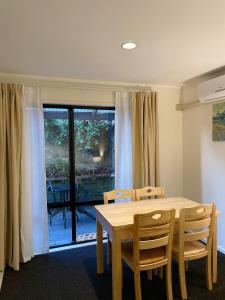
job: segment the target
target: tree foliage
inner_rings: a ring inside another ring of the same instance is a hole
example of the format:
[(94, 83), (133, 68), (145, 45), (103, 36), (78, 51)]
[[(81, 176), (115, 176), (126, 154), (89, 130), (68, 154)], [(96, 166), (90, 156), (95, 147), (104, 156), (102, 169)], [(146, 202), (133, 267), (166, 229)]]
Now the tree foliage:
[[(99, 145), (99, 138), (103, 131), (109, 131), (110, 126), (114, 126), (112, 122), (107, 120), (75, 120), (75, 138), (76, 148), (81, 151), (84, 150), (88, 150)], [(45, 119), (45, 140), (46, 144), (59, 145), (64, 145), (68, 144), (69, 136), (69, 131), (68, 120), (60, 119)]]
[[(60, 177), (64, 175), (68, 176), (69, 172), (69, 153), (68, 149), (69, 137), (69, 124), (67, 119), (49, 119), (45, 118), (45, 138), (46, 148), (48, 153), (46, 153), (46, 165), (47, 177)], [(75, 147), (76, 153), (82, 153), (93, 154), (95, 150), (99, 149), (99, 144), (102, 134), (107, 133), (107, 131), (114, 129), (114, 122), (107, 120), (75, 120), (74, 128), (75, 140)], [(57, 146), (58, 151), (57, 154), (54, 146)], [(79, 169), (78, 165), (76, 169)]]
[(45, 119), (45, 140), (46, 144), (59, 145), (63, 145), (68, 144), (69, 133), (68, 120), (60, 119)]
[(86, 120), (75, 120), (75, 139), (77, 150), (89, 150), (89, 151), (99, 146), (99, 138), (103, 131), (108, 131), (110, 127), (111, 123), (110, 121), (106, 120), (92, 120), (94, 121)]

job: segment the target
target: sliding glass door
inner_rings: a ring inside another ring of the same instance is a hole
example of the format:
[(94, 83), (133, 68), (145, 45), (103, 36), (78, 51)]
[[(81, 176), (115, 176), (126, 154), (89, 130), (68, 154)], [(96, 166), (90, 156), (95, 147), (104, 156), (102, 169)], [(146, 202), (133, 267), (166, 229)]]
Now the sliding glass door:
[(114, 108), (94, 108), (66, 106), (49, 106), (44, 106), (45, 131), (46, 173), (46, 184), (48, 204), (49, 226), (49, 243), (50, 247), (68, 244), (76, 242), (85, 242), (96, 238), (95, 217), (95, 212), (94, 205), (103, 203), (103, 192), (108, 191), (114, 188)]
[(72, 242), (72, 225), (70, 197), (70, 170), (69, 147), (69, 114), (68, 109), (54, 108), (44, 108), (45, 141), (45, 151), (46, 173), (46, 180), (47, 200), (49, 224), (49, 243), (50, 247), (60, 245), (67, 244)]
[(114, 188), (114, 120), (114, 110), (90, 108), (75, 108), (74, 110), (75, 164), (75, 174), (77, 191), (76, 194), (76, 212), (77, 216), (76, 231), (76, 238), (77, 242), (88, 240), (95, 239), (96, 235), (95, 212), (94, 205), (97, 204), (103, 203), (103, 192), (111, 190)]

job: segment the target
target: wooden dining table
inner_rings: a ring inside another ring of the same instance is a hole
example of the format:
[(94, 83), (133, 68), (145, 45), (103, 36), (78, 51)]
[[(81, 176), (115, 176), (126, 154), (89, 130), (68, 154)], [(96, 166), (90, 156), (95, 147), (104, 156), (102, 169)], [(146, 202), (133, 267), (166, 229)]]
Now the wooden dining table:
[[(104, 273), (103, 252), (103, 228), (108, 234), (112, 243), (112, 295), (113, 300), (122, 300), (122, 294), (121, 249), (121, 241), (132, 238), (133, 236), (133, 229), (134, 215), (137, 214), (147, 213), (154, 210), (167, 209), (176, 208), (175, 220), (176, 218), (176, 224), (178, 224), (180, 212), (181, 209), (199, 205), (199, 203), (182, 197), (169, 197), (171, 198), (156, 199), (116, 203), (112, 204), (96, 205), (96, 215), (97, 237), (97, 273), (100, 274)], [(213, 283), (217, 282), (217, 217), (216, 218), (213, 234), (212, 253), (212, 263)], [(219, 215), (219, 211), (217, 211), (216, 216)]]

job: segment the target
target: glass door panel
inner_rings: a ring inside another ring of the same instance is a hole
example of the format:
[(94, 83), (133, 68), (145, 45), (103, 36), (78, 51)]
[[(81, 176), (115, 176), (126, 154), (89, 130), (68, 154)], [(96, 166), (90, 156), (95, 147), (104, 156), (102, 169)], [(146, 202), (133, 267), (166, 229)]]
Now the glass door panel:
[(78, 242), (95, 239), (96, 235), (95, 212), (94, 205), (103, 203), (103, 192), (114, 189), (114, 183), (115, 171), (114, 158), (115, 154), (114, 147), (114, 127), (115, 123), (114, 118), (114, 109), (76, 108), (74, 111), (74, 119), (75, 169), (76, 193), (76, 241)]
[(72, 242), (72, 228), (71, 215), (70, 192), (70, 184), (69, 177), (70, 173), (69, 152), (69, 118), (68, 109), (54, 108), (44, 108), (45, 143), (46, 183), (49, 226), (49, 246), (52, 247), (67, 244)]

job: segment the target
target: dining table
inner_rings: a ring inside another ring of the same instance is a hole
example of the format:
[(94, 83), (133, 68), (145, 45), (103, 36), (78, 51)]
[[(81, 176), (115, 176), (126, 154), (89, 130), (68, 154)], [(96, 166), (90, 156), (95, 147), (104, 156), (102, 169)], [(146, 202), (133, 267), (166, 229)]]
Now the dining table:
[[(175, 231), (178, 226), (180, 211), (182, 209), (197, 206), (199, 203), (183, 197), (168, 197), (170, 198), (154, 199), (116, 203), (97, 205), (95, 206), (96, 212), (96, 228), (97, 234), (96, 238), (97, 242), (97, 273), (100, 274), (104, 273), (103, 250), (103, 229), (107, 232), (112, 244), (112, 300), (122, 300), (122, 284), (121, 241), (129, 239), (132, 239), (133, 235), (134, 217), (135, 214), (141, 214), (150, 212), (154, 210), (172, 209), (176, 209), (175, 218)], [(213, 283), (217, 282), (217, 216), (219, 215), (219, 211), (217, 209), (216, 214), (215, 223), (213, 227), (212, 256), (212, 265)]]

